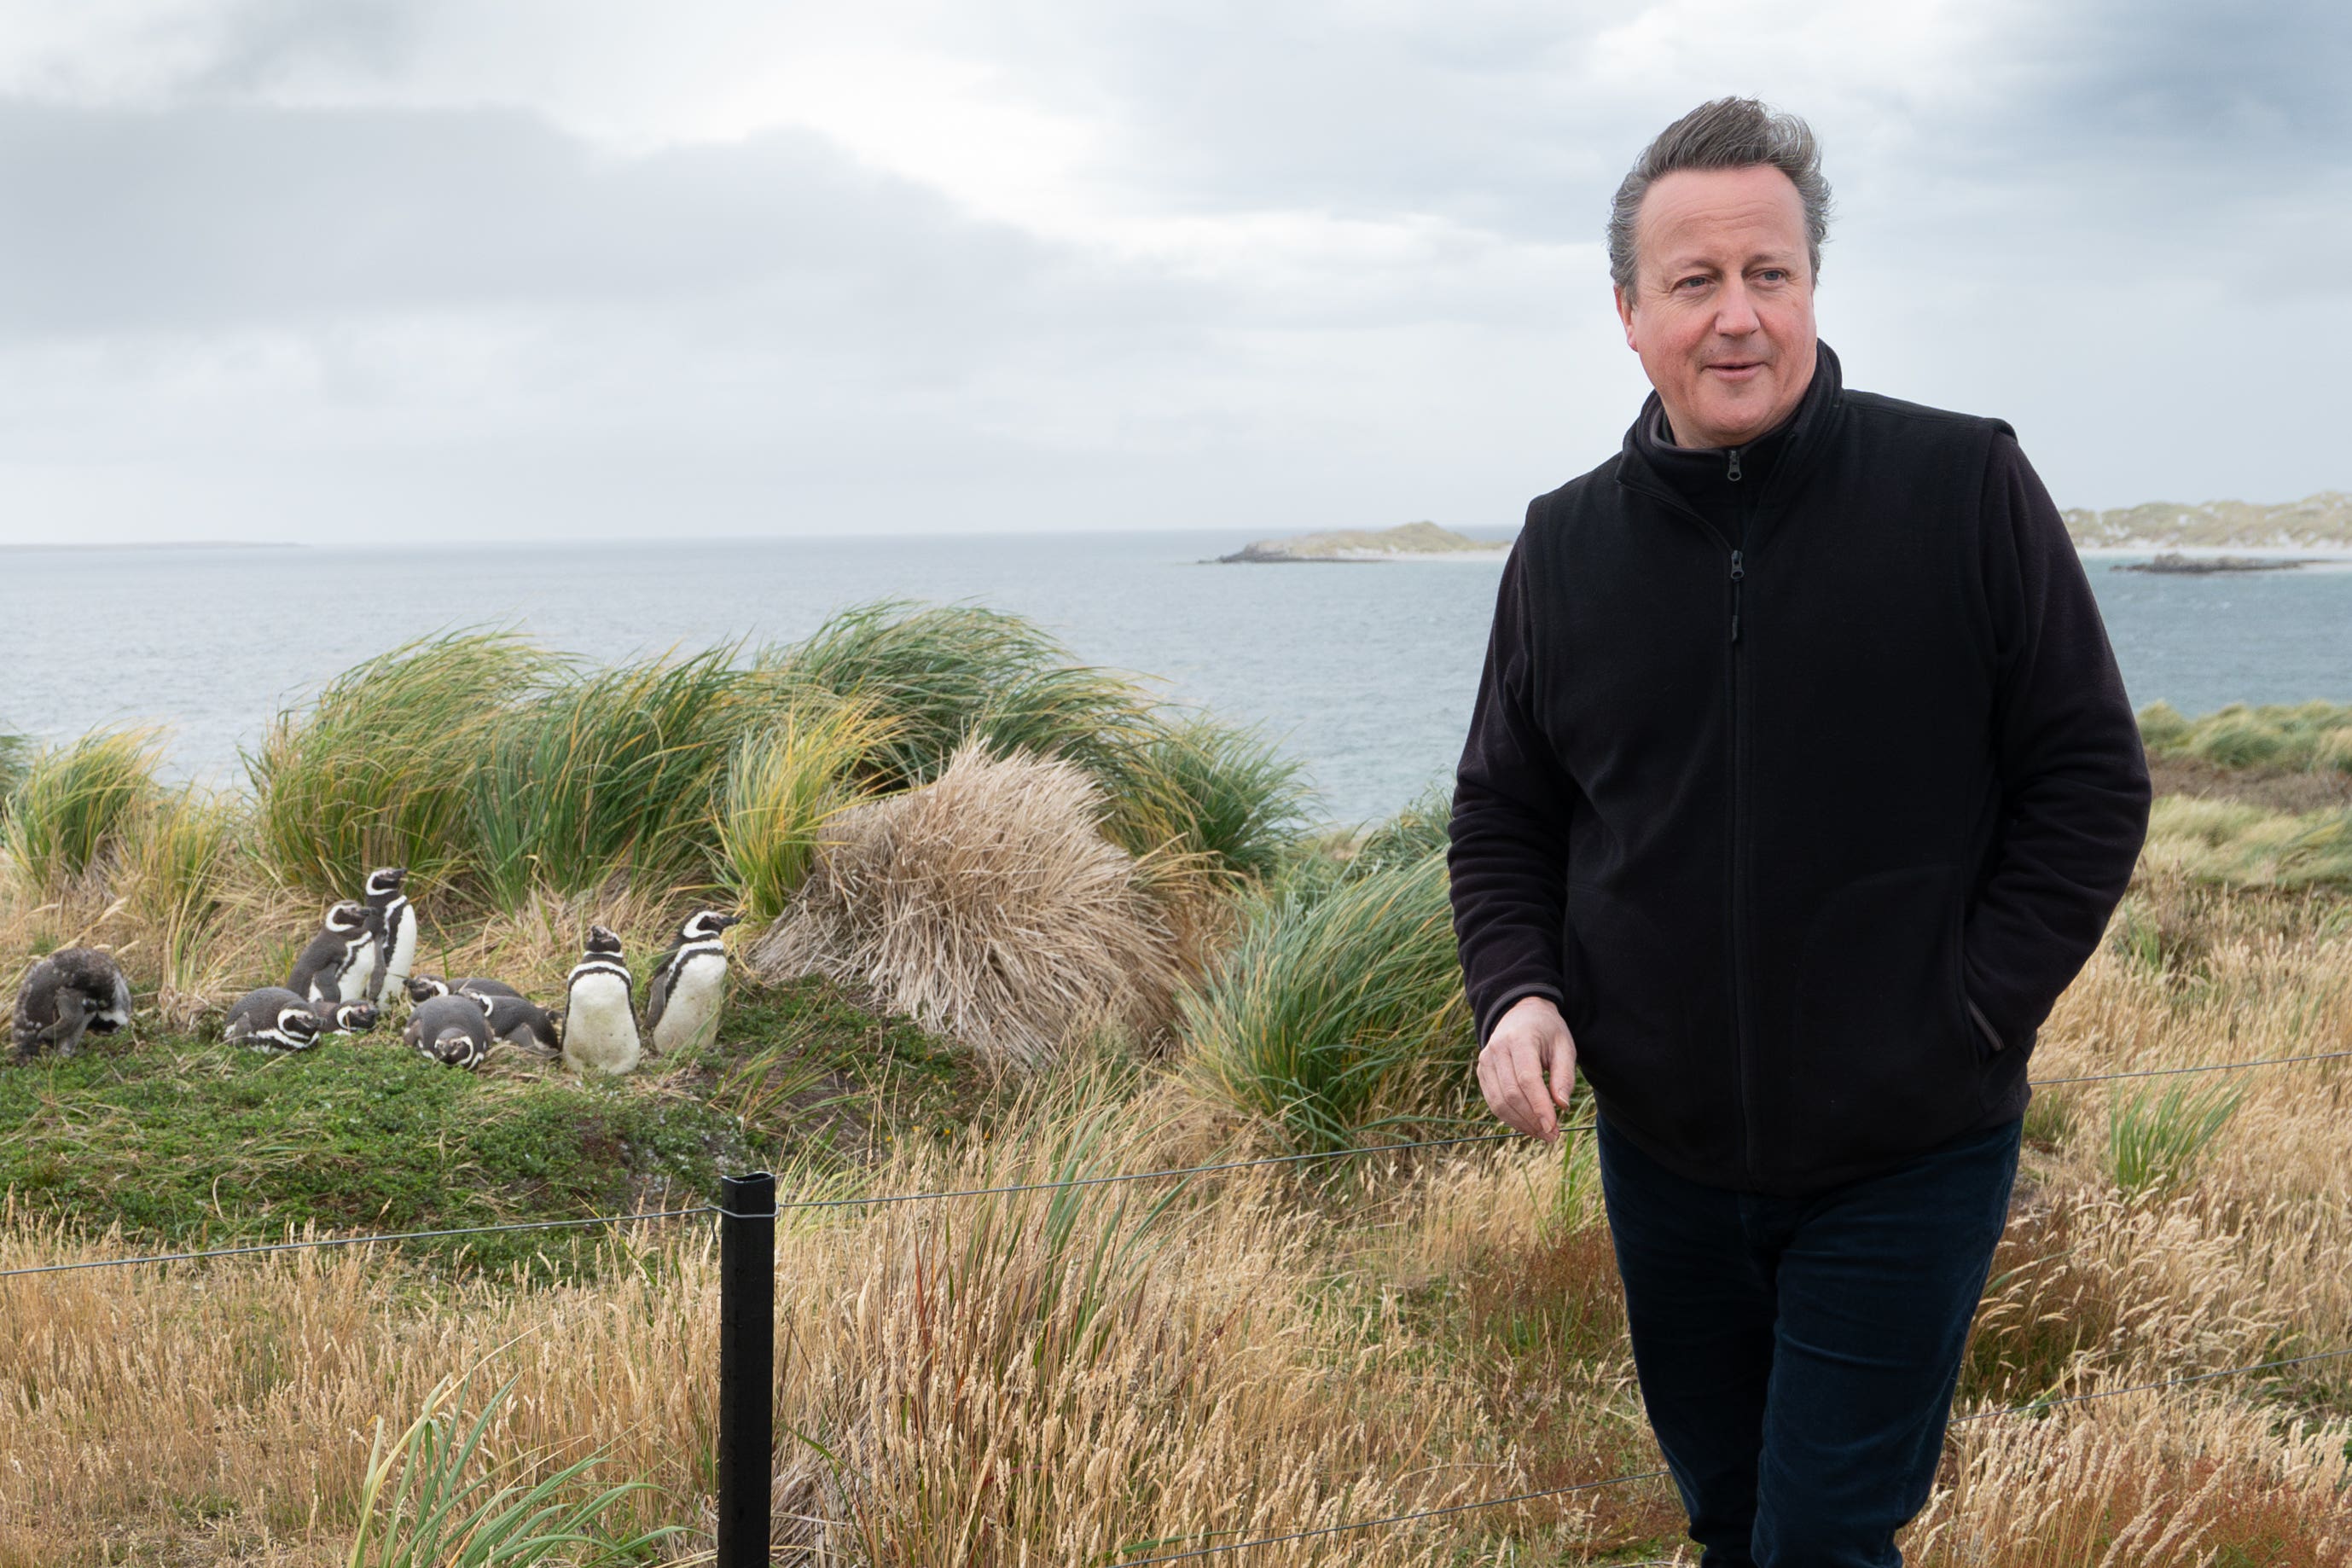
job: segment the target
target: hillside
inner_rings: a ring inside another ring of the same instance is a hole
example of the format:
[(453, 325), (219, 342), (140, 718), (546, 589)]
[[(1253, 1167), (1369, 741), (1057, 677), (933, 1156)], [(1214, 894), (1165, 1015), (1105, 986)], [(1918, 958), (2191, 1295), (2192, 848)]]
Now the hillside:
[(2352, 493), (2325, 490), (2295, 501), (2268, 504), (2221, 500), (2194, 505), (2155, 500), (2129, 508), (2101, 510), (2069, 509), (2062, 514), (2078, 548), (2222, 548), (2352, 549)]

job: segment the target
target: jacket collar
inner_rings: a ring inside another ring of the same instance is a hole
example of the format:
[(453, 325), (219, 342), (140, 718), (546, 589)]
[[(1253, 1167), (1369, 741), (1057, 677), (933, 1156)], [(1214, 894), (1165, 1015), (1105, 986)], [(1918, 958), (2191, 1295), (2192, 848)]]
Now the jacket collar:
[[(1843, 413), (1843, 380), (1840, 361), (1830, 346), (1816, 339), (1816, 373), (1786, 426), (1783, 448), (1770, 470), (1759, 500), (1759, 525), (1771, 513), (1769, 504), (1791, 493), (1806, 476)], [(1617, 476), (1619, 484), (1661, 500), (1687, 511), (1693, 510), (1650, 457), (1644, 434), (1663, 414), (1663, 404), (1654, 390), (1646, 398), (1622, 441)]]

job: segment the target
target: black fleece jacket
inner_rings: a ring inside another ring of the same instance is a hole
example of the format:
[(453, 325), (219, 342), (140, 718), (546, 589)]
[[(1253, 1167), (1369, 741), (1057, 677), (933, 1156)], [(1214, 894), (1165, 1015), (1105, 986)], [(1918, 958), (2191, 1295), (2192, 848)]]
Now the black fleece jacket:
[(1825, 346), (1797, 413), (1755, 453), (1660, 452), (1646, 405), (1617, 457), (1533, 503), (1503, 574), (1485, 672), (1457, 776), (1449, 858), (1455, 932), (1482, 1042), (1508, 1006), (1532, 994), (1559, 1003), (1603, 1115), (1652, 1156), (1690, 1179), (1739, 1190), (1802, 1194), (1893, 1166), (1950, 1138), (2021, 1114), (2035, 1031), (2097, 942), (2137, 857), (2149, 803), (2146, 759), (2087, 581), (2056, 510), (2005, 425), (1843, 389), (1836, 356)]

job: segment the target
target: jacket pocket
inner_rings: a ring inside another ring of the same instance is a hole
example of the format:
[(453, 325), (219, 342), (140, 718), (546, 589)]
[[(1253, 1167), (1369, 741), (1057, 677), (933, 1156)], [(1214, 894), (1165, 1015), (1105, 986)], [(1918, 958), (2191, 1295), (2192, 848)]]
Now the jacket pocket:
[(1654, 1140), (1678, 1148), (1701, 1149), (1725, 1137), (1731, 1104), (1727, 1093), (1712, 1108), (1707, 1103), (1710, 1075), (1696, 1073), (1687, 998), (1695, 980), (1687, 956), (1664, 941), (1654, 922), (1632, 902), (1596, 887), (1572, 883), (1567, 890), (1568, 947), (1563, 958), (1571, 979), (1568, 1021), (1577, 1041), (1580, 1066), (1610, 1115), (1622, 1118)]
[(1790, 1142), (1783, 1156), (1816, 1168), (1864, 1163), (1917, 1152), (1966, 1127), (1982, 1112), (1983, 1064), (1991, 1049), (1971, 1016), (1958, 970), (1961, 914), (1957, 870), (1949, 866), (1923, 866), (1878, 873), (1842, 886), (1818, 908), (1801, 947), (1790, 1031), (1776, 1058), (1759, 1062), (1764, 1102)]

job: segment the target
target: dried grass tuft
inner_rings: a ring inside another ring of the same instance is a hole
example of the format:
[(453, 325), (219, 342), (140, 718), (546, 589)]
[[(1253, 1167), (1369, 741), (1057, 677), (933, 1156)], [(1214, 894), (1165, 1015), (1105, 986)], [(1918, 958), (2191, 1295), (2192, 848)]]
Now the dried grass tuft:
[(752, 949), (752, 963), (772, 979), (814, 973), (867, 990), (885, 1008), (909, 1016), (1005, 1066), (1029, 1068), (1052, 1059), (1075, 1038), (1103, 1026), (1147, 1035), (1162, 1021), (1177, 978), (1174, 933), (1145, 887), (1140, 863), (1102, 836), (1106, 802), (1098, 786), (1075, 764), (1017, 753), (998, 758), (979, 744), (965, 744), (932, 784), (844, 813), (793, 902)]

